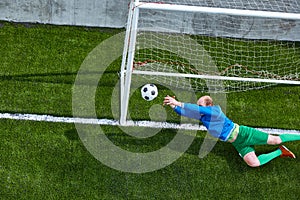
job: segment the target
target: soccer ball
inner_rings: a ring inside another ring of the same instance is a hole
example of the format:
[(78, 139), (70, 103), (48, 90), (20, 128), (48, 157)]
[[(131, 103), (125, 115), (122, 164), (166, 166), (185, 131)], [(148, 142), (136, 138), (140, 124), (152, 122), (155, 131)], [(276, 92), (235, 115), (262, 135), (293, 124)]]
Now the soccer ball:
[(141, 89), (141, 94), (143, 99), (147, 101), (151, 101), (156, 98), (158, 94), (158, 90), (156, 86), (153, 84), (148, 84), (144, 85)]

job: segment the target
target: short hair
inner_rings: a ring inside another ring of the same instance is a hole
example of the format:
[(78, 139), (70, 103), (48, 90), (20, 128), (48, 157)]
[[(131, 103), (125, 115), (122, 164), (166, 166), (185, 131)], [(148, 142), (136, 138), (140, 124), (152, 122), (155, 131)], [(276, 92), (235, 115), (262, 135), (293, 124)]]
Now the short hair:
[(205, 106), (208, 106), (213, 105), (213, 100), (210, 96), (206, 95), (208, 96), (203, 96), (199, 99), (197, 103), (199, 104), (199, 100), (202, 99)]

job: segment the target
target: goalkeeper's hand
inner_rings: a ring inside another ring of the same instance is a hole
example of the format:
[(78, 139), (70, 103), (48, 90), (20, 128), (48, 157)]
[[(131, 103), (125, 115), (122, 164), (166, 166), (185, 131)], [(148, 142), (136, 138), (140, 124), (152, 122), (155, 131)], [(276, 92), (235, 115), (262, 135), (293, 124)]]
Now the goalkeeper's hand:
[(164, 99), (163, 105), (168, 105), (172, 107), (173, 108), (176, 106), (182, 106), (182, 103), (176, 100), (174, 95), (172, 98), (171, 96), (167, 95)]

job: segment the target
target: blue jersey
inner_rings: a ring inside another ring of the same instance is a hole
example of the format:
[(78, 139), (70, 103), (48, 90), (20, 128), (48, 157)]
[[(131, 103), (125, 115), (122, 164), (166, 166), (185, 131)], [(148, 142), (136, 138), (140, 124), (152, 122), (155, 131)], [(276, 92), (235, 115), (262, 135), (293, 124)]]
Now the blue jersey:
[(221, 139), (219, 140), (227, 141), (235, 126), (233, 122), (225, 116), (220, 107), (221, 106), (199, 106), (195, 104), (185, 103), (184, 103), (182, 107), (178, 106), (174, 107), (175, 112), (183, 116), (195, 119), (200, 120), (207, 129), (210, 134), (214, 137)]

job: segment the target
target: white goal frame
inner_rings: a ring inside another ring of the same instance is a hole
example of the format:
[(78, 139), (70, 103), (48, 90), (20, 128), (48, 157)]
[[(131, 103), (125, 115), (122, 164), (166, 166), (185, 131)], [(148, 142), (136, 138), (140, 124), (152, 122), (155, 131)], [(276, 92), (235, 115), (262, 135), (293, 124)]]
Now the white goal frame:
[(276, 18), (290, 20), (300, 20), (300, 13), (288, 13), (268, 11), (250, 10), (246, 10), (223, 8), (205, 7), (185, 5), (178, 5), (158, 3), (153, 3), (141, 2), (136, 0), (131, 2), (129, 10), (126, 33), (125, 37), (123, 54), (120, 75), (120, 125), (126, 125), (126, 120), (128, 109), (131, 80), (132, 74), (139, 74), (155, 76), (182, 77), (193, 78), (208, 79), (219, 80), (242, 81), (253, 82), (270, 83), (281, 84), (300, 85), (300, 81), (290, 80), (267, 79), (257, 78), (250, 78), (236, 77), (208, 75), (186, 74), (174, 73), (156, 72), (133, 70), (135, 50), (135, 44), (136, 42), (139, 13), (140, 9), (144, 9), (166, 11), (177, 11), (192, 12), (216, 14), (220, 14), (240, 16), (245, 16), (265, 18)]

